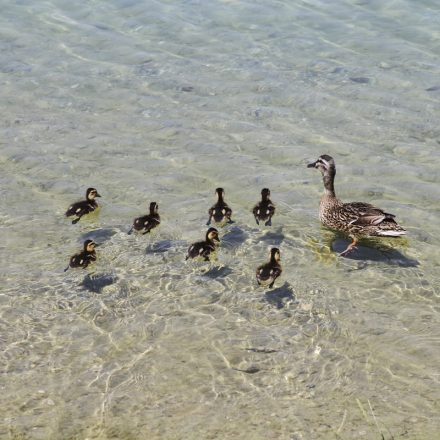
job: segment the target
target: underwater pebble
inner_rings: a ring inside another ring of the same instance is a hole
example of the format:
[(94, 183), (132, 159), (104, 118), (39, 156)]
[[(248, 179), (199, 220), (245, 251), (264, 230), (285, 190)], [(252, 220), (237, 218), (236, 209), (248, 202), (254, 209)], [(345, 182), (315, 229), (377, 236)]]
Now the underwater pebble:
[(350, 77), (350, 80), (357, 83), (362, 84), (366, 84), (370, 82), (370, 79), (365, 77)]

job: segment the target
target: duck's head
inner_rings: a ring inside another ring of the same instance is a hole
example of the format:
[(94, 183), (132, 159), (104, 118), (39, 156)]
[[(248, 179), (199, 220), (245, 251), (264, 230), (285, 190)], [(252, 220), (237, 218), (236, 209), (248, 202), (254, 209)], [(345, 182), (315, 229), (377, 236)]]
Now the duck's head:
[(262, 198), (265, 199), (269, 198), (270, 196), (270, 190), (267, 188), (263, 188), (261, 192)]
[(157, 214), (159, 206), (156, 202), (151, 202), (150, 205), (150, 214)]
[(271, 248), (270, 253), (270, 260), (273, 261), (279, 262), (281, 258), (280, 254), (280, 250), (277, 248)]
[(223, 188), (219, 187), (218, 189), (217, 187), (215, 191), (218, 197), (218, 199), (222, 199), (224, 196), (225, 192)]
[(95, 248), (97, 245), (94, 241), (89, 239), (84, 242), (84, 251), (89, 252), (89, 253), (94, 252)]
[(95, 188), (88, 188), (86, 192), (86, 198), (89, 200), (93, 200), (97, 197), (101, 197), (100, 195)]
[(219, 238), (217, 229), (210, 227), (212, 228), (209, 228), (206, 234), (206, 240), (214, 242), (216, 244), (220, 243), (220, 239)]
[(335, 175), (336, 171), (334, 159), (330, 156), (326, 154), (323, 154), (314, 162), (307, 165), (308, 168), (315, 168), (319, 170), (322, 174), (323, 176), (328, 175)]

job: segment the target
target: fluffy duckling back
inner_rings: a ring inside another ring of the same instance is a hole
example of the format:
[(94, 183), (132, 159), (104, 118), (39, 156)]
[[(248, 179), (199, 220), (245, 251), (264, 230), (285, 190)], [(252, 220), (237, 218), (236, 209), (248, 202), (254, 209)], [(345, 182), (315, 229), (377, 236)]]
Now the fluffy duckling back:
[(143, 234), (149, 233), (151, 230), (160, 224), (160, 216), (158, 212), (158, 204), (155, 202), (150, 202), (150, 212), (149, 214), (135, 219), (132, 227), (128, 234), (131, 234), (133, 230), (134, 230)]
[(271, 219), (275, 212), (275, 206), (270, 199), (270, 191), (267, 187), (261, 190), (262, 200), (254, 207), (252, 211), (256, 221), (257, 225), (259, 225), (259, 221), (265, 221), (265, 226), (271, 226)]
[(81, 218), (83, 216), (94, 211), (98, 206), (98, 205), (95, 199), (97, 197), (101, 197), (95, 188), (88, 188), (86, 192), (86, 200), (74, 203), (68, 208), (65, 214), (68, 217), (72, 216), (76, 216), (76, 219), (72, 220), (72, 224), (76, 224)]
[(209, 261), (211, 255), (216, 249), (220, 242), (217, 229), (210, 227), (206, 234), (205, 241), (196, 242), (189, 247), (187, 256), (186, 257), (186, 261), (190, 258), (202, 257), (205, 261)]
[(224, 188), (217, 188), (216, 190), (217, 198), (217, 202), (210, 208), (208, 212), (209, 214), (209, 218), (206, 225), (210, 225), (212, 219), (217, 223), (222, 223), (224, 222), (233, 223), (232, 219), (231, 221), (232, 210), (224, 200)]
[(86, 240), (83, 247), (83, 251), (72, 256), (68, 265), (65, 270), (66, 272), (69, 268), (69, 267), (73, 268), (80, 267), (85, 268), (92, 262), (96, 261), (96, 256), (95, 247), (98, 245), (92, 240)]
[(270, 251), (270, 260), (269, 262), (258, 267), (256, 271), (256, 276), (258, 285), (265, 286), (272, 288), (276, 279), (281, 275), (282, 269), (280, 263), (280, 252), (278, 248), (272, 248)]

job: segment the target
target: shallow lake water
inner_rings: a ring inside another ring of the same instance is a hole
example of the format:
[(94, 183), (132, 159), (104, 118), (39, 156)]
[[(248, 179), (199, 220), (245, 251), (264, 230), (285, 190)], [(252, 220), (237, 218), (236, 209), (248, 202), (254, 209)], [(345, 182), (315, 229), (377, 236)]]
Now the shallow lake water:
[[(440, 437), (440, 248), (437, 243), (440, 226), (440, 4), (436, 1), (321, 0), (57, 1), (0, 1), (0, 209), (0, 439), (39, 439), (432, 439)], [(367, 239), (347, 258), (336, 257), (349, 241), (321, 227), (316, 213), (322, 188), (321, 175), (305, 166), (324, 152), (336, 158), (336, 193), (345, 201), (369, 201), (393, 213), (408, 231), (407, 239)], [(184, 261), (187, 246), (205, 236), (207, 216), (217, 186), (223, 186), (236, 223), (221, 228), (222, 245), (212, 263)], [(266, 261), (271, 246), (280, 247), (284, 271), (272, 290), (257, 287), (254, 268)], [(100, 210), (74, 225), (63, 215), (70, 203), (83, 197), (88, 185), (101, 192)], [(163, 224), (152, 235), (127, 235), (133, 218), (146, 213), (151, 200), (158, 202)], [(270, 187), (277, 210), (272, 227), (257, 226), (250, 212), (263, 187)], [(99, 242), (97, 263), (84, 270), (62, 271), (87, 237)]]

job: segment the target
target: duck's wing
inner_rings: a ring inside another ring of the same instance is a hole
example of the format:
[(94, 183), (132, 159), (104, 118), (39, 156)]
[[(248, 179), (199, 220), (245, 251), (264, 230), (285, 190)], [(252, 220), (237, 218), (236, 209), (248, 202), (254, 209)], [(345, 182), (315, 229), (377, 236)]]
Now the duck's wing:
[(385, 220), (395, 222), (394, 219), (395, 215), (386, 212), (381, 209), (374, 206), (370, 204), (362, 202), (352, 202), (343, 204), (342, 209), (343, 213), (348, 217), (350, 225), (369, 226), (377, 226)]
[(75, 215), (80, 215), (83, 213), (85, 206), (86, 204), (87, 206), (87, 202), (83, 201), (79, 202), (77, 202), (71, 205), (70, 205), (65, 214), (67, 217)]
[(202, 254), (204, 242), (196, 242), (191, 245), (188, 250), (186, 259), (190, 258), (194, 258)]
[(258, 211), (260, 208), (260, 203), (259, 203), (255, 205), (252, 211), (253, 215), (256, 216), (258, 215)]
[(76, 254), (70, 258), (70, 266), (73, 267), (84, 267), (85, 262), (87, 258), (85, 256), (83, 251), (82, 253)]
[(65, 214), (67, 217), (75, 215), (79, 217), (80, 217), (93, 211), (94, 211), (97, 206), (97, 204), (93, 202), (89, 201), (85, 200), (87, 201), (82, 201), (72, 204), (68, 209)]
[(217, 205), (212, 206), (208, 211), (209, 216), (208, 220), (206, 224), (207, 225), (209, 226), (211, 222), (213, 215), (214, 217), (215, 211), (215, 207)]
[(282, 269), (278, 266), (274, 266), (269, 263), (261, 266), (257, 268), (256, 275), (257, 280), (259, 284), (266, 285), (270, 283), (270, 287), (272, 286), (277, 277), (281, 275)]
[(225, 208), (226, 213), (225, 211), (225, 216), (228, 218), (230, 218), (232, 214), (232, 209), (227, 205), (225, 205), (224, 210)]
[(139, 230), (143, 229), (145, 221), (146, 220), (148, 216), (140, 216), (142, 217), (135, 218), (134, 222), (133, 220), (133, 225), (134, 229)]
[(272, 278), (273, 273), (272, 270), (273, 269), (269, 263), (265, 263), (267, 264), (262, 265), (257, 268), (256, 273), (257, 278), (261, 281), (266, 281)]

